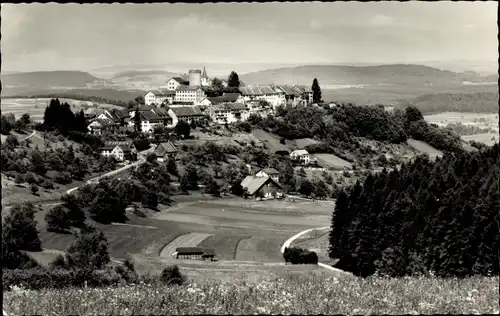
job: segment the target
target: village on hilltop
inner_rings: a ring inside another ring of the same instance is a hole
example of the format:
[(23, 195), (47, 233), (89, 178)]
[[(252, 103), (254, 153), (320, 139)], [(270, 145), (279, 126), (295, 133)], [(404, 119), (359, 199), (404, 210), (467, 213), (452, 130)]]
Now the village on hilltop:
[[(208, 77), (205, 67), (203, 71), (198, 69), (191, 69), (186, 77), (173, 77), (166, 80), (164, 85), (156, 89), (149, 90), (143, 97), (143, 101), (141, 105), (127, 109), (100, 109), (90, 108), (84, 113), (89, 120), (88, 129), (90, 134), (99, 135), (104, 133), (119, 134), (122, 129), (133, 130), (140, 120), (140, 130), (152, 139), (155, 129), (161, 128), (174, 129), (180, 121), (191, 125), (200, 122), (215, 126), (247, 121), (252, 114), (263, 118), (275, 114), (279, 107), (291, 108), (312, 106), (313, 102), (313, 92), (311, 88), (303, 85), (288, 86), (284, 85), (250, 85), (231, 87), (227, 80)], [(279, 173), (273, 169), (254, 170), (242, 183), (242, 187), (247, 188), (249, 195), (262, 198), (276, 198), (282, 194), (281, 186), (278, 181)], [(108, 141), (101, 150), (101, 155), (114, 158), (121, 163), (136, 160), (138, 151), (131, 142), (123, 141)], [(151, 151), (159, 162), (165, 161), (170, 157), (175, 158), (177, 150), (172, 141), (158, 143)], [(289, 154), (291, 159), (299, 165), (306, 166), (316, 165), (316, 159), (309, 154), (305, 149), (297, 148)], [(219, 85), (220, 91), (229, 91), (217, 96), (207, 96), (206, 91), (215, 85)], [(136, 120), (135, 115), (140, 115), (140, 119)]]

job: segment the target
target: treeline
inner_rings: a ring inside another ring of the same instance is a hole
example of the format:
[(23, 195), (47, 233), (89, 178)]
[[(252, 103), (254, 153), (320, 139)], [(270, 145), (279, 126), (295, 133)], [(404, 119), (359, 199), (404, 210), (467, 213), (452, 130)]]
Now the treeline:
[(102, 140), (97, 136), (88, 134), (87, 123), (83, 110), (82, 110), (76, 114), (71, 111), (70, 105), (66, 102), (62, 103), (57, 98), (51, 100), (44, 113), (43, 123), (35, 126), (36, 129), (47, 132), (52, 131), (56, 131), (71, 140), (81, 143), (87, 144), (95, 150), (103, 146)]
[[(447, 130), (431, 126), (425, 121), (421, 112), (416, 107), (409, 107), (402, 111), (397, 110), (393, 113), (389, 113), (379, 106), (359, 106), (348, 104), (344, 104), (340, 106), (326, 109), (313, 107), (289, 109), (280, 109), (275, 116), (268, 116), (265, 120), (253, 115), (249, 120), (250, 123), (287, 139), (312, 138), (323, 140), (323, 145), (314, 145), (316, 153), (321, 147), (326, 152), (333, 150), (329, 147), (354, 150), (363, 147), (355, 138), (360, 137), (397, 144), (405, 142), (409, 137), (426, 142), (440, 150), (457, 152), (462, 150), (459, 136)], [(365, 151), (370, 152), (367, 147)]]
[(357, 183), (354, 187), (339, 194), (332, 217), (329, 254), (331, 258), (340, 258), (335, 266), (361, 276), (368, 276), (377, 273), (392, 276), (400, 276), (432, 273), (444, 277), (462, 277), (474, 275), (499, 275), (500, 201), (500, 189), (498, 180), (500, 175), (499, 145), (472, 153), (448, 154), (434, 163), (424, 156), (409, 164), (402, 164), (401, 169), (368, 176), (363, 184)]

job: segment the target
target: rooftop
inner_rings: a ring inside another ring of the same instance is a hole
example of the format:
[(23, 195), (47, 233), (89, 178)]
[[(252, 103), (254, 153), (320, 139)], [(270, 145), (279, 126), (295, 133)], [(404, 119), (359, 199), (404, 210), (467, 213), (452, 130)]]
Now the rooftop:
[(270, 181), (280, 187), (280, 185), (275, 182), (275, 181), (268, 177), (247, 176), (242, 182), (241, 185), (242, 187), (247, 189), (248, 193), (248, 194), (252, 195), (263, 186), (266, 182)]
[(203, 114), (198, 106), (191, 106), (187, 107), (171, 107), (173, 108), (169, 109), (173, 111), (175, 115), (180, 116), (203, 116)]
[(162, 157), (166, 154), (176, 153), (177, 151), (176, 147), (170, 142), (163, 142), (165, 143), (161, 143), (155, 148), (154, 153), (157, 157)]

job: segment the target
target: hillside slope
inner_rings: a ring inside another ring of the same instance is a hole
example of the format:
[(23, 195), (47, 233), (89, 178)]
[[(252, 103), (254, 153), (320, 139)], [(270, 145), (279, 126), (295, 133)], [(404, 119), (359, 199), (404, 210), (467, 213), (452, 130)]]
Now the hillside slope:
[(395, 84), (399, 85), (403, 84), (446, 84), (455, 83), (459, 84), (463, 81), (471, 81), (478, 82), (492, 79), (472, 73), (458, 73), (420, 65), (410, 65), (396, 64), (394, 65), (364, 66), (318, 65), (291, 67), (265, 70), (244, 74), (239, 77), (248, 84), (268, 83), (287, 84), (310, 84), (313, 78), (317, 78), (322, 85), (351, 84)]

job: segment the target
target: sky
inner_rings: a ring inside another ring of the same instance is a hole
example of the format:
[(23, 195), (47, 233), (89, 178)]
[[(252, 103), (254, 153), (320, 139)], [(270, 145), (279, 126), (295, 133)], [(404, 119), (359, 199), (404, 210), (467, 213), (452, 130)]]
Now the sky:
[(300, 64), (323, 63), (410, 63), (422, 61), (469, 60), (494, 61), (498, 59), (497, 2), (452, 2), (444, 1), (440, 3), (414, 2), (253, 3), (180, 4), (1, 4), (1, 28), (2, 70), (7, 71), (67, 70), (89, 70), (112, 65), (186, 63), (281, 63)]

